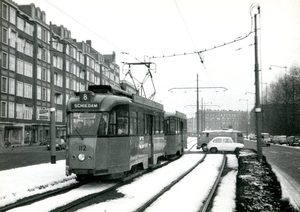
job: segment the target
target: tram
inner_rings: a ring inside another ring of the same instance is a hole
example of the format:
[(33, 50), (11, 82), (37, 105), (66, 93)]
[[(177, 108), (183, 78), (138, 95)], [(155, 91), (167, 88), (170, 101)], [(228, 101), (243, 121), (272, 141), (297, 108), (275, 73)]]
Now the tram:
[(69, 175), (73, 173), (77, 175), (77, 181), (85, 180), (97, 176), (104, 179), (111, 179), (120, 178), (135, 172), (138, 169), (146, 169), (157, 164), (165, 155), (166, 140), (163, 132), (164, 122), (164, 112), (163, 105), (156, 102), (108, 85), (91, 85), (87, 91), (77, 92), (72, 96), (68, 102), (66, 110), (67, 114), (67, 142), (66, 165), (66, 174)]
[(167, 142), (165, 150), (167, 156), (176, 155), (180, 155), (184, 154), (184, 149), (187, 148), (187, 118), (185, 114), (181, 113), (178, 110), (174, 113), (170, 112), (166, 112), (164, 116), (164, 127), (165, 125), (164, 131), (166, 138)]

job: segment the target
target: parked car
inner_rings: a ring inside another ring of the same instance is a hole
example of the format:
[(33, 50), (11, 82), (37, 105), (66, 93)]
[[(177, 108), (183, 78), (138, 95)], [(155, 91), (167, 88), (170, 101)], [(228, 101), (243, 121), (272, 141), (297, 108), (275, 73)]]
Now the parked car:
[(249, 140), (257, 140), (257, 138), (255, 134), (250, 134), (249, 136)]
[(287, 136), (286, 143), (287, 145), (292, 146), (300, 146), (300, 136), (289, 136), (288, 138)]
[[(60, 138), (58, 138), (55, 140), (56, 150), (59, 150), (66, 149), (66, 141), (65, 143), (64, 139)], [(52, 149), (51, 148), (50, 144), (48, 144), (47, 147), (48, 150)]]
[(263, 146), (270, 146), (271, 142), (271, 138), (269, 133), (261, 133), (262, 137), (261, 135), (262, 138)]
[(214, 137), (207, 145), (207, 149), (212, 153), (216, 153), (219, 151), (233, 151), (236, 153), (237, 153), (242, 149), (244, 148), (244, 144), (239, 143), (235, 143), (231, 137)]
[(285, 135), (276, 135), (272, 138), (274, 139), (272, 140), (274, 144), (281, 144), (279, 145), (283, 144), (287, 144), (286, 143), (287, 136)]

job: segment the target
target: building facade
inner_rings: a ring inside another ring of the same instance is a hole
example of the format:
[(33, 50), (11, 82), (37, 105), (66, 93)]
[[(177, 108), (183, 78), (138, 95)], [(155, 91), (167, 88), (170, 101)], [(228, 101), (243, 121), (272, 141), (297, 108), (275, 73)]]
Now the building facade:
[[(206, 130), (230, 129), (238, 130), (244, 132), (242, 133), (247, 134), (248, 129), (247, 112), (243, 111), (221, 110), (200, 110), (199, 113), (199, 132)], [(194, 114), (196, 116), (188, 119), (188, 133), (194, 135), (196, 135), (197, 131), (197, 118), (194, 118), (198, 115)]]
[(116, 56), (114, 52), (110, 55), (104, 55), (93, 48), (90, 40), (79, 42), (75, 39), (71, 37), (71, 33), (66, 27), (54, 25), (46, 23), (46, 13), (33, 4), (27, 5), (19, 5), (10, 0), (0, 0), (0, 7), (1, 17), (0, 24), (1, 36), (0, 47), (1, 51), (0, 58), (0, 78), (1, 82), (0, 103), (0, 148), (6, 144), (19, 145), (34, 143), (46, 143), (50, 138), (50, 115), (51, 101), (54, 101), (55, 106), (56, 124), (56, 137), (64, 137), (66, 133), (66, 124), (65, 107), (68, 100), (75, 91), (79, 91), (86, 90), (88, 86), (96, 84), (115, 85), (119, 85), (120, 71), (119, 67), (115, 62)]

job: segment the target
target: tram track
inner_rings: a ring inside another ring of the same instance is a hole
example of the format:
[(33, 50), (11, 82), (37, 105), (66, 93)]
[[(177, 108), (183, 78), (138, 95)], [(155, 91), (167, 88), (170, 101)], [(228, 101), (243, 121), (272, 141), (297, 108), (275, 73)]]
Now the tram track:
[(189, 174), (200, 164), (205, 160), (206, 156), (206, 153), (203, 158), (200, 160), (193, 166), (181, 175), (175, 180), (158, 193), (150, 199), (144, 204), (136, 210), (134, 211), (138, 212), (142, 212), (143, 211), (156, 201), (156, 200), (168, 191), (175, 185), (180, 182), (183, 178)]
[[(52, 212), (65, 212), (74, 211), (81, 208), (81, 204), (82, 205), (86, 204), (86, 202), (91, 202), (88, 204), (92, 204), (94, 203), (94, 199), (97, 199), (121, 187), (122, 186), (127, 184), (131, 182), (136, 178), (147, 173), (149, 173), (155, 170), (163, 167), (176, 160), (180, 158), (180, 156), (175, 156), (172, 158), (167, 160), (169, 161), (162, 163), (152, 168), (144, 170), (142, 170), (136, 173), (124, 178), (119, 182), (118, 182), (114, 185), (100, 192), (94, 193), (81, 198), (68, 204), (52, 210)], [(98, 200), (95, 200), (96, 204)]]
[[(148, 201), (136, 210), (134, 211), (139, 212), (141, 212), (146, 210), (151, 204), (155, 203), (155, 201), (162, 196), (168, 191), (175, 185), (178, 183), (180, 183), (181, 180), (189, 174), (199, 165), (205, 160), (207, 154), (205, 154), (205, 155), (200, 161), (180, 176), (174, 181), (163, 189), (163, 190), (154, 196)], [(198, 211), (203, 212), (209, 211), (212, 204), (212, 202), (218, 186), (220, 182), (222, 174), (224, 170), (226, 162), (226, 156), (225, 154), (223, 155), (222, 164), (220, 168), (219, 173), (215, 181), (213, 186), (210, 191), (207, 197), (203, 202), (203, 204)]]
[(78, 183), (67, 186), (66, 187), (60, 188), (42, 193), (27, 197), (19, 200), (14, 203), (4, 206), (0, 208), (0, 211), (5, 211), (20, 207), (34, 203), (42, 200), (48, 198), (61, 194), (69, 192), (71, 190), (78, 188), (83, 185), (85, 184), (83, 183), (78, 182)]
[[(105, 181), (102, 183), (112, 182), (113, 185), (99, 192), (93, 193), (85, 196), (67, 204), (63, 206), (58, 207), (51, 211), (72, 211), (73, 208), (80, 208), (80, 205), (99, 197), (99, 196), (103, 196), (108, 193), (124, 185), (130, 183), (134, 179), (144, 174), (149, 173), (155, 170), (163, 167), (176, 160), (180, 158), (180, 156), (175, 156), (172, 158), (168, 158), (168, 160), (164, 161), (157, 165), (153, 167), (146, 170), (141, 170), (129, 176), (125, 177), (118, 181)], [(0, 211), (6, 211), (25, 206), (42, 201), (45, 199), (49, 198), (66, 193), (79, 188), (82, 186), (89, 184), (89, 182), (80, 182), (61, 188), (27, 197), (16, 202), (5, 206), (0, 208)]]
[(213, 186), (203, 204), (199, 211), (201, 212), (205, 212), (209, 211), (210, 207), (212, 204), (213, 199), (216, 193), (218, 185), (220, 184), (222, 174), (223, 174), (226, 163), (226, 156), (224, 153), (222, 164), (218, 175), (215, 181)]

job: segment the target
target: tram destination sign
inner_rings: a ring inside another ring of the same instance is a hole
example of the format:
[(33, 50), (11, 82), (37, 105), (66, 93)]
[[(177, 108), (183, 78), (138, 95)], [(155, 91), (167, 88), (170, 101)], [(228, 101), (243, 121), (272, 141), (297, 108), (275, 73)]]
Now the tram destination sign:
[(75, 103), (71, 104), (72, 109), (99, 109), (100, 106), (99, 103)]

